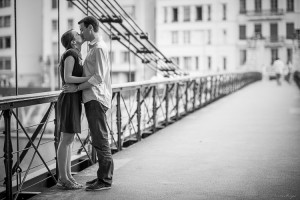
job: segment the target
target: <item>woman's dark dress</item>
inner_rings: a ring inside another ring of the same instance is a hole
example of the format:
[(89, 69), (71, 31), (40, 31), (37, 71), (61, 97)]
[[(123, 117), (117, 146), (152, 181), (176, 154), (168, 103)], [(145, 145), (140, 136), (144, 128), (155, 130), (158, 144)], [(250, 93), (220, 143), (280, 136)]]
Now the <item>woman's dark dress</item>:
[[(81, 103), (82, 99), (82, 93), (80, 90), (79, 92), (71, 93), (63, 93), (63, 92), (59, 95), (57, 103), (58, 119), (58, 123), (60, 130), (60, 132), (69, 133), (80, 133), (81, 131), (81, 115), (82, 107)], [(74, 57), (75, 61), (74, 66), (72, 73), (72, 76), (81, 77), (83, 72), (83, 68), (81, 64), (81, 59), (79, 55), (76, 50), (72, 49), (68, 49), (62, 56), (60, 67), (60, 70), (62, 82), (63, 86), (66, 83), (64, 79), (64, 62), (67, 57), (70, 56)]]

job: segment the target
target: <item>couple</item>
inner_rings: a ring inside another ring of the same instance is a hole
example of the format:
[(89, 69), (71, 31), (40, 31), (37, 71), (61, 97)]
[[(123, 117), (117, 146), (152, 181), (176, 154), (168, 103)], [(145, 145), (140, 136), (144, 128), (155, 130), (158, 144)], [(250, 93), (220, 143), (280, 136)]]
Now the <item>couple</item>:
[[(63, 189), (79, 189), (84, 187), (74, 179), (71, 174), (71, 147), (75, 134), (81, 132), (81, 103), (83, 101), (92, 139), (92, 145), (96, 150), (99, 166), (96, 179), (86, 182), (86, 190), (91, 191), (107, 189), (111, 189), (114, 165), (108, 139), (108, 129), (106, 125), (106, 112), (111, 106), (111, 100), (112, 94), (110, 74), (110, 65), (108, 55), (108, 51), (99, 33), (99, 23), (97, 19), (91, 16), (87, 16), (78, 22), (81, 34), (78, 34), (75, 30), (70, 30), (63, 34), (61, 38), (61, 42), (67, 51), (62, 55), (60, 66), (61, 77), (63, 85), (63, 92), (59, 95), (57, 103), (58, 113), (58, 124), (61, 135), (60, 141), (57, 152), (59, 175), (57, 186)], [(82, 67), (81, 62), (81, 46), (85, 41), (89, 41), (89, 51)]]

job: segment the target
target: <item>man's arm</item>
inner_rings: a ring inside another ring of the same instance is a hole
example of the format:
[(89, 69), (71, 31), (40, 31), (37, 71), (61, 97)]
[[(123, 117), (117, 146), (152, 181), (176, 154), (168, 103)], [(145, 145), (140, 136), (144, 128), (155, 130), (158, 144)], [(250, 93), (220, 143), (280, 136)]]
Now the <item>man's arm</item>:
[(93, 85), (91, 84), (87, 81), (78, 85), (72, 84), (65, 84), (62, 89), (64, 92), (65, 93), (71, 93), (76, 92), (78, 91), (87, 89), (92, 87)]
[(94, 51), (94, 55), (92, 55), (96, 57), (95, 61), (96, 60), (94, 64), (93, 62), (94, 69), (94, 73), (92, 77), (87, 81), (78, 85), (72, 84), (67, 84), (63, 86), (63, 90), (65, 93), (74, 92), (87, 89), (93, 87), (93, 86), (97, 86), (101, 84), (103, 79), (103, 66), (101, 50), (102, 51), (100, 48)]

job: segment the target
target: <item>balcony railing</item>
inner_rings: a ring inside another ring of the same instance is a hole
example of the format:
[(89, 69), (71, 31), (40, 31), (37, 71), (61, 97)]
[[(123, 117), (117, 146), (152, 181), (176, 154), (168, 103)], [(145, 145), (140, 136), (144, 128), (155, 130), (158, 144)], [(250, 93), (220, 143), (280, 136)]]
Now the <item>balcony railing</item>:
[[(166, 79), (159, 81), (148, 81), (136, 83), (130, 83), (113, 86), (112, 108), (107, 112), (108, 120), (108, 127), (110, 131), (109, 139), (111, 147), (114, 152), (120, 151), (125, 147), (133, 143), (137, 142), (167, 125), (174, 122), (182, 117), (215, 101), (251, 83), (261, 79), (261, 74), (257, 72), (233, 73), (192, 77), (193, 76), (173, 79)], [(0, 184), (6, 186), (0, 194), (0, 199), (16, 199), (22, 195), (37, 192), (41, 188), (35, 186), (40, 182), (47, 183), (49, 187), (56, 183), (58, 171), (57, 170), (56, 152), (59, 140), (59, 133), (56, 126), (56, 104), (60, 91), (34, 94), (1, 98), (0, 103), (0, 128), (3, 133), (0, 150), (0, 152), (3, 148), (3, 155), (0, 155), (0, 176)], [(75, 143), (76, 151), (76, 156), (81, 158), (82, 162), (87, 160), (91, 163), (96, 163), (96, 158), (95, 153), (90, 145), (90, 137), (84, 116), (82, 119), (82, 132), (80, 135), (76, 134), (77, 139)], [(39, 179), (32, 179), (41, 173), (45, 175)]]
[(272, 36), (270, 37), (266, 37), (265, 40), (265, 46), (268, 47), (279, 46), (283, 46), (285, 41), (285, 37), (283, 36)]
[(247, 16), (277, 16), (284, 15), (284, 9), (270, 9), (266, 10), (250, 10), (252, 11), (246, 10), (242, 10), (241, 9), (240, 14), (243, 14)]

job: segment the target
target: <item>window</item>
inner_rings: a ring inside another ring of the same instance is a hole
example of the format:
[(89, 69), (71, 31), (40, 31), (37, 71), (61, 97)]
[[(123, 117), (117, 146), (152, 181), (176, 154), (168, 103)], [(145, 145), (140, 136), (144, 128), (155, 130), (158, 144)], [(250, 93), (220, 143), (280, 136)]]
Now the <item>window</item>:
[(211, 30), (208, 30), (207, 35), (208, 33), (207, 44), (211, 44)]
[(271, 49), (271, 64), (273, 64), (273, 63), (278, 57), (278, 49)]
[(135, 73), (134, 72), (131, 72), (127, 73), (127, 82), (135, 82)]
[(208, 19), (206, 20), (210, 21), (211, 19), (211, 5), (208, 5)]
[(0, 70), (11, 70), (11, 58), (9, 57), (0, 57)]
[(240, 50), (240, 65), (245, 65), (245, 64), (247, 60), (247, 51), (245, 50)]
[(195, 65), (196, 63), (195, 67), (196, 65), (196, 70), (199, 70), (199, 57), (197, 55), (195, 58)]
[(73, 29), (74, 27), (74, 20), (72, 19), (68, 19), (68, 29)]
[(184, 21), (190, 21), (190, 7), (189, 6), (185, 6), (183, 12), (184, 10)]
[(129, 52), (128, 51), (124, 51), (122, 52), (121, 53), (121, 58), (123, 63), (129, 63)]
[(179, 57), (172, 57), (171, 59), (173, 63), (177, 64), (178, 66), (179, 64)]
[(223, 69), (224, 71), (227, 70), (227, 58), (225, 57), (223, 57)]
[(270, 42), (278, 42), (278, 24), (276, 23), (271, 23), (270, 26)]
[(191, 63), (192, 65), (192, 58), (190, 57), (184, 57), (184, 69), (189, 70), (191, 70), (192, 66)]
[(1, 16), (0, 19), (0, 27), (10, 27), (11, 23), (11, 17), (9, 16)]
[(245, 14), (246, 12), (246, 0), (240, 0), (240, 12), (241, 14)]
[(164, 23), (168, 22), (167, 21), (168, 16), (167, 18), (168, 15), (168, 11), (167, 13), (168, 10), (167, 7), (164, 7)]
[(260, 24), (255, 24), (254, 27), (254, 35), (255, 33), (254, 37), (258, 39), (262, 38), (262, 25)]
[(223, 18), (221, 19), (226, 20), (227, 18), (227, 5), (225, 4), (222, 5), (223, 11)]
[(287, 23), (286, 26), (286, 38), (289, 39), (294, 39), (294, 30), (295, 32), (294, 27), (294, 23)]
[(5, 44), (6, 48), (10, 48), (11, 46), (11, 37), (5, 37)]
[(178, 42), (178, 31), (172, 31), (171, 33), (172, 37), (171, 35), (172, 40), (172, 44), (177, 44)]
[(58, 43), (56, 42), (52, 42), (52, 52), (55, 57), (58, 53)]
[(0, 0), (0, 8), (9, 7), (10, 7), (11, 3), (11, 0)]
[(0, 37), (0, 49), (12, 48), (11, 47), (11, 37), (10, 36), (6, 36), (4, 37)]
[(58, 7), (58, 0), (52, 0), (52, 9), (57, 9)]
[(287, 0), (287, 11), (292, 12), (294, 11), (294, 0)]
[(288, 48), (287, 51), (287, 64), (294, 62), (293, 61), (293, 52), (291, 48)]
[(68, 1), (68, 6), (66, 7), (70, 8), (73, 8), (73, 3), (70, 1)]
[(207, 57), (208, 61), (208, 69), (211, 70), (211, 56), (209, 56)]
[(271, 11), (273, 12), (277, 12), (278, 8), (278, 1), (276, 0), (271, 0)]
[(4, 19), (4, 27), (10, 27), (11, 23), (11, 17), (9, 16), (5, 16)]
[(201, 21), (202, 19), (202, 7), (201, 6), (197, 6), (196, 9), (196, 19), (197, 21)]
[(227, 41), (227, 30), (224, 29), (223, 32), (223, 42), (226, 43)]
[(184, 38), (183, 42), (184, 40), (184, 44), (190, 44), (190, 40), (191, 42), (190, 37), (190, 31), (185, 31), (183, 32)]
[(239, 28), (239, 39), (241, 40), (245, 40), (246, 38), (246, 25), (240, 25)]
[(255, 0), (255, 12), (260, 13), (261, 11), (262, 6), (261, 1), (262, 0)]
[(52, 20), (52, 31), (57, 31), (58, 29), (58, 24), (57, 20)]
[(4, 27), (4, 17), (0, 17), (0, 27)]
[(177, 22), (178, 20), (178, 8), (173, 8), (172, 11), (172, 20), (173, 22)]

